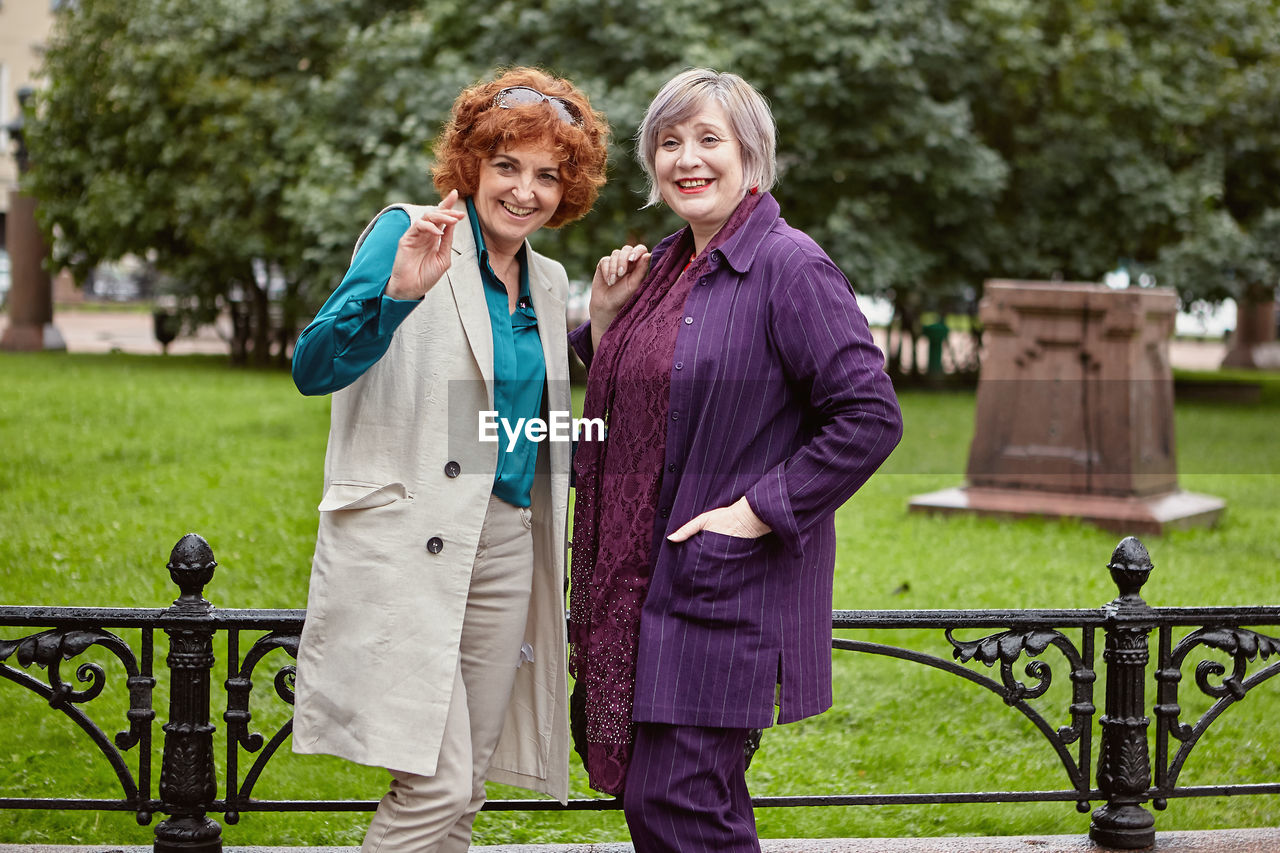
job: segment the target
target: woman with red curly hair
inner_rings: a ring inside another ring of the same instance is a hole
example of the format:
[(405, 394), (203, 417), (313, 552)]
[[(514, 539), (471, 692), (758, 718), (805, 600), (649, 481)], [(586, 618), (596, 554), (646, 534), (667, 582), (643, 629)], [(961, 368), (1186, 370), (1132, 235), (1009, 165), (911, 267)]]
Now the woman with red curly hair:
[(541, 227), (559, 227), (588, 213), (605, 178), (607, 125), (575, 85), (535, 69), (517, 68), (462, 92), (437, 143), (433, 180), (442, 200), (437, 206), (390, 205), (365, 228), (343, 280), (299, 339), (293, 358), (294, 381), (302, 394), (332, 394), (331, 423), (305, 624), (298, 652), (293, 751), (330, 754), (390, 770), (391, 781), (364, 840), (364, 851), (462, 851), (469, 847), (473, 818), (485, 800), (485, 779), (528, 787), (567, 801), (569, 744), (565, 655), (564, 592), (569, 445), (546, 426), (566, 422), (571, 408), (566, 340), (567, 277), (561, 265), (533, 251), (526, 239)]

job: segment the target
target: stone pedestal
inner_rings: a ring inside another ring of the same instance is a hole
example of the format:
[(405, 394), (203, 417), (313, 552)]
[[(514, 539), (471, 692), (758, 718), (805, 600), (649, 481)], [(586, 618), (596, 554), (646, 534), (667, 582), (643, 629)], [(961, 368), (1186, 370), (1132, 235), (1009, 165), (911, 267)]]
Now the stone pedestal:
[(0, 350), (66, 350), (65, 342), (53, 324), (52, 286), (50, 277), (41, 264), (48, 254), (48, 248), (35, 220), (35, 199), (15, 191), (9, 194), (9, 211), (6, 218), (6, 245), (11, 265), (11, 283), (8, 299), (8, 324), (0, 340)]
[(1008, 516), (1071, 516), (1121, 533), (1152, 534), (1173, 526), (1214, 524), (1226, 505), (1219, 499), (1181, 491), (1177, 488), (1172, 377), (1167, 350), (1177, 311), (1176, 293), (1162, 289), (1114, 289), (1090, 283), (988, 281), (981, 309), (985, 351), (977, 395), (976, 426), (968, 463), (968, 486), (920, 496), (910, 502), (911, 511), (970, 512)]

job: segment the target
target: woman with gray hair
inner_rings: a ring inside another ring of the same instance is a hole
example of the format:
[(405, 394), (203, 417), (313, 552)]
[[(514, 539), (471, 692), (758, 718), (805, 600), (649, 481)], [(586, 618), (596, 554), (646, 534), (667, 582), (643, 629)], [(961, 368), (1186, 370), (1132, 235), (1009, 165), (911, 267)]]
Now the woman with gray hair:
[(758, 851), (759, 847), (745, 775), (749, 732), (779, 722), (792, 722), (821, 712), (831, 706), (830, 635), (835, 548), (834, 513), (885, 460), (901, 436), (901, 417), (891, 383), (847, 279), (814, 241), (785, 222), (769, 190), (775, 181), (775, 128), (762, 96), (739, 76), (693, 68), (670, 80), (652, 101), (638, 133), (639, 153), (650, 183), (649, 203), (665, 202), (687, 224), (648, 252), (643, 245), (621, 247), (599, 261), (592, 284), (589, 321), (569, 335), (590, 371), (583, 416), (606, 419), (607, 436), (578, 446), (570, 602), (570, 668), (574, 676), (575, 742), (595, 789), (622, 796), (636, 851)]

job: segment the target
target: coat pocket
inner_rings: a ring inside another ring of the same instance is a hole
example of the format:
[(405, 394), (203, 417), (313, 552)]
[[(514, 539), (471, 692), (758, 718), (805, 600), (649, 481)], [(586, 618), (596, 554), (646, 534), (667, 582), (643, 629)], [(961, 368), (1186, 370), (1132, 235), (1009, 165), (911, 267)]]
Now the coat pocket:
[(690, 547), (680, 561), (675, 584), (672, 609), (674, 613), (703, 622), (727, 626), (755, 621), (759, 604), (762, 600), (764, 576), (769, 562), (769, 540), (773, 537), (746, 538), (702, 531), (687, 542)]
[(349, 480), (333, 480), (329, 485), (317, 509), (321, 512), (327, 512), (366, 509), (383, 506), (399, 500), (408, 500), (412, 498), (403, 483), (396, 482), (381, 484)]

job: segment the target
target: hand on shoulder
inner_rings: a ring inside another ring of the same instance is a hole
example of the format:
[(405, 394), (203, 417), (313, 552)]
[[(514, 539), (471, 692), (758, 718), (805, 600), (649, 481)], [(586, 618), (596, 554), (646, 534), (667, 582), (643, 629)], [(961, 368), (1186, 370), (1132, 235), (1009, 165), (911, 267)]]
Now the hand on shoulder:
[(624, 246), (601, 258), (597, 265), (592, 281), (590, 303), (590, 311), (593, 324), (600, 318), (607, 325), (636, 290), (648, 271), (651, 254), (643, 243), (632, 246)]

